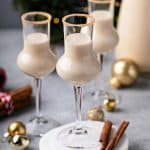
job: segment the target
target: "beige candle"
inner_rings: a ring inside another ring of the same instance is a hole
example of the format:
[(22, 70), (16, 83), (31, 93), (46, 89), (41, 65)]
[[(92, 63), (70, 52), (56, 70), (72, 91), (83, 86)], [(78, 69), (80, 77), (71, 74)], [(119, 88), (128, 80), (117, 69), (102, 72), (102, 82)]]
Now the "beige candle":
[(150, 1), (148, 0), (124, 0), (122, 4), (122, 7), (119, 19), (118, 30), (120, 41), (117, 47), (116, 56), (117, 59), (123, 58), (127, 58), (131, 59), (137, 63), (140, 67), (141, 72), (150, 72), (150, 58), (149, 60), (150, 54)]

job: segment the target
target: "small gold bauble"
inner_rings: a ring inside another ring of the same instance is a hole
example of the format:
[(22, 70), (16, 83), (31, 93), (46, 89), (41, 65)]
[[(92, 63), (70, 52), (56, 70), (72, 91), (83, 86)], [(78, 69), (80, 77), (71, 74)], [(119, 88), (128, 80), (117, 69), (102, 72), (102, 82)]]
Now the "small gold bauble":
[(12, 139), (12, 143), (18, 145), (22, 145), (22, 140), (20, 135), (15, 135)]
[(27, 150), (30, 142), (28, 138), (24, 136), (19, 135), (15, 135), (12, 139), (11, 145), (13, 150)]
[(121, 3), (120, 5), (120, 2), (116, 2), (115, 5), (116, 7), (120, 7)]
[(55, 23), (53, 24), (57, 24), (61, 21), (60, 20), (59, 18), (54, 18), (53, 22)]
[(20, 135), (26, 135), (26, 129), (25, 125), (21, 122), (19, 121), (15, 121), (17, 122), (12, 122), (8, 127), (8, 132), (11, 136)]
[(113, 77), (110, 81), (110, 83), (112, 87), (117, 89), (121, 88), (122, 84), (121, 86), (121, 83), (117, 77)]
[(88, 11), (88, 7), (85, 7), (84, 6), (83, 11), (87, 13)]
[(5, 139), (5, 142), (6, 140), (9, 144), (11, 140), (11, 137), (9, 133), (7, 132), (5, 133), (3, 134), (5, 135), (3, 135)]
[(104, 121), (104, 113), (101, 107), (94, 107), (92, 108), (87, 112), (87, 116), (88, 120), (99, 121)]
[(139, 68), (132, 60), (126, 59), (121, 59), (117, 61), (116, 61), (113, 66), (112, 69), (112, 75), (113, 77), (117, 77), (117, 78), (120, 82), (121, 84), (125, 86), (129, 86), (133, 84), (136, 80), (137, 82), (137, 80), (139, 76)]
[(115, 99), (107, 98), (105, 100), (104, 98), (103, 106), (105, 110), (110, 111), (114, 111), (116, 108), (116, 100)]
[(7, 131), (5, 134), (4, 132), (4, 138), (6, 138), (10, 137), (10, 135)]

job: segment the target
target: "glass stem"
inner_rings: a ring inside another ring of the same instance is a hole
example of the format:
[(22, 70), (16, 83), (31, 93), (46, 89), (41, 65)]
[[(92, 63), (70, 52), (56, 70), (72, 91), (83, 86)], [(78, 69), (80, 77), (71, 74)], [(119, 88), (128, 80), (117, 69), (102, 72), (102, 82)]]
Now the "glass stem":
[(98, 55), (97, 53), (97, 58), (100, 65), (100, 69), (102, 70), (103, 69), (103, 65), (104, 61), (103, 62), (104, 58), (104, 55), (99, 53)]
[[(102, 92), (99, 94), (103, 95), (108, 94), (108, 91), (107, 91), (109, 88), (108, 82), (107, 82), (103, 68), (104, 64), (104, 54), (97, 54), (97, 57), (100, 64), (101, 70), (101, 74), (98, 78), (97, 80), (97, 84), (96, 88), (97, 86), (97, 91), (98, 91)], [(103, 85), (103, 88), (102, 86), (100, 91), (99, 89), (99, 85)], [(104, 80), (101, 80), (102, 79)]]
[(38, 118), (42, 116), (41, 111), (41, 90), (42, 80), (37, 78), (35, 79), (36, 83), (36, 117)]
[[(100, 74), (97, 78), (96, 83), (95, 81), (96, 86), (95, 84), (96, 89), (96, 93), (98, 93), (95, 95), (99, 94), (101, 81), (101, 77)], [(97, 54), (97, 58), (99, 62), (100, 66), (100, 70), (102, 71), (103, 67), (103, 61), (104, 55), (102, 54)]]
[(82, 127), (81, 123), (82, 119), (81, 115), (82, 101), (82, 87), (78, 86), (74, 86), (75, 100), (76, 115), (76, 123), (75, 128), (78, 130), (80, 130)]

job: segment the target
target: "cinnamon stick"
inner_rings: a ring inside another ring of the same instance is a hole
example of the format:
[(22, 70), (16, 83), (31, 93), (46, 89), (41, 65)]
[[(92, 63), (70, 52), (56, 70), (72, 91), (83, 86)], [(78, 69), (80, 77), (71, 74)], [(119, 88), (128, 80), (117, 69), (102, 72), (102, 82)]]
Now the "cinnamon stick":
[[(25, 103), (24, 102), (25, 100), (28, 101), (28, 99), (32, 99), (30, 98), (32, 93), (32, 89), (31, 85), (26, 85), (26, 86), (19, 88), (16, 89), (9, 92), (8, 93), (12, 98), (14, 105), (19, 102)], [(0, 104), (0, 110), (5, 108), (5, 106), (1, 101)]]
[(26, 85), (26, 86), (13, 90), (9, 92), (9, 93), (14, 101), (14, 102), (17, 101), (23, 101), (29, 96), (31, 96), (32, 92), (32, 86), (30, 85)]
[(6, 115), (5, 111), (0, 111), (0, 117), (2, 117)]
[[(14, 111), (16, 111), (26, 107), (30, 105), (31, 105), (32, 101), (32, 96), (31, 98), (32, 94), (32, 89), (31, 85), (26, 85), (26, 86), (19, 88), (16, 89), (9, 92), (8, 93), (11, 97), (13, 101), (14, 109)], [(5, 104), (0, 101), (0, 117), (3, 116), (5, 116), (6, 115), (5, 110)]]
[(118, 129), (110, 141), (105, 150), (115, 150), (115, 149), (117, 146), (124, 133), (127, 128), (129, 124), (129, 122), (127, 121), (123, 121), (120, 125)]
[(112, 127), (112, 122), (110, 121), (105, 121), (104, 125), (102, 129), (102, 132), (100, 137), (100, 141), (102, 144), (101, 150), (105, 150), (106, 147), (109, 141), (110, 136)]
[[(20, 104), (19, 103), (13, 106), (15, 107), (14, 110), (15, 111), (21, 110), (22, 109), (26, 107), (31, 105), (32, 101), (31, 100), (24, 103)], [(5, 111), (4, 110), (0, 110), (0, 117), (6, 116), (7, 115)], [(31, 99), (31, 98), (30, 97), (30, 99)]]
[(14, 111), (17, 111), (22, 109), (26, 107), (31, 105), (32, 101), (31, 99), (33, 98), (29, 97), (28, 101), (21, 103), (15, 104), (14, 107)]

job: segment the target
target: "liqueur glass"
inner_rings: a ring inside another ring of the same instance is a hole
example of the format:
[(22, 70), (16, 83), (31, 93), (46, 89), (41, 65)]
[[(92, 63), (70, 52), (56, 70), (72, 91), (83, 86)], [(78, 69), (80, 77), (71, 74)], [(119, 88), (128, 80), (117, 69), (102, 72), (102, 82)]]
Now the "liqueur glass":
[(97, 138), (96, 137), (97, 135), (95, 129), (90, 127), (81, 119), (82, 95), (82, 86), (86, 84), (95, 79), (99, 72), (99, 64), (96, 58), (96, 56), (92, 50), (92, 34), (93, 30), (94, 18), (93, 17), (86, 14), (72, 14), (65, 16), (62, 21), (63, 21), (64, 31), (64, 37), (65, 51), (63, 55), (58, 61), (56, 67), (58, 75), (64, 80), (65, 80), (72, 84), (73, 86), (75, 97), (76, 118), (76, 122), (75, 123), (72, 127), (66, 128), (61, 131), (58, 136), (58, 141), (64, 145), (65, 147), (79, 149), (86, 149), (90, 148), (97, 147), (99, 146), (99, 142)]
[(43, 116), (41, 112), (41, 94), (42, 78), (50, 73), (54, 70), (56, 63), (56, 57), (52, 51), (51, 52), (50, 43), (50, 27), (51, 15), (45, 12), (28, 12), (24, 14), (23, 14), (21, 18), (22, 20), (23, 30), (24, 46), (22, 50), (19, 54), (17, 60), (18, 67), (26, 74), (34, 78), (36, 87), (36, 112), (35, 116), (30, 119), (30, 122), (26, 125), (29, 129), (29, 133), (34, 136), (41, 136), (45, 133), (50, 129), (58, 125), (56, 121), (51, 119), (48, 119)]
[[(107, 77), (106, 72), (104, 73), (105, 67), (106, 69), (103, 59), (104, 61), (104, 55), (108, 54), (109, 51), (115, 48), (119, 40), (118, 35), (113, 25), (114, 8), (115, 0), (89, 0), (88, 2), (89, 14), (93, 16), (95, 18), (95, 22), (93, 32), (93, 49), (97, 54), (97, 58), (100, 64), (101, 76), (97, 76), (99, 77), (92, 83), (94, 84), (90, 92), (87, 92), (85, 95), (86, 98), (91, 96), (95, 98), (93, 99), (99, 99), (106, 96), (112, 95), (112, 93), (110, 93), (107, 81), (108, 81)], [(103, 87), (100, 87), (100, 85), (103, 85)]]

